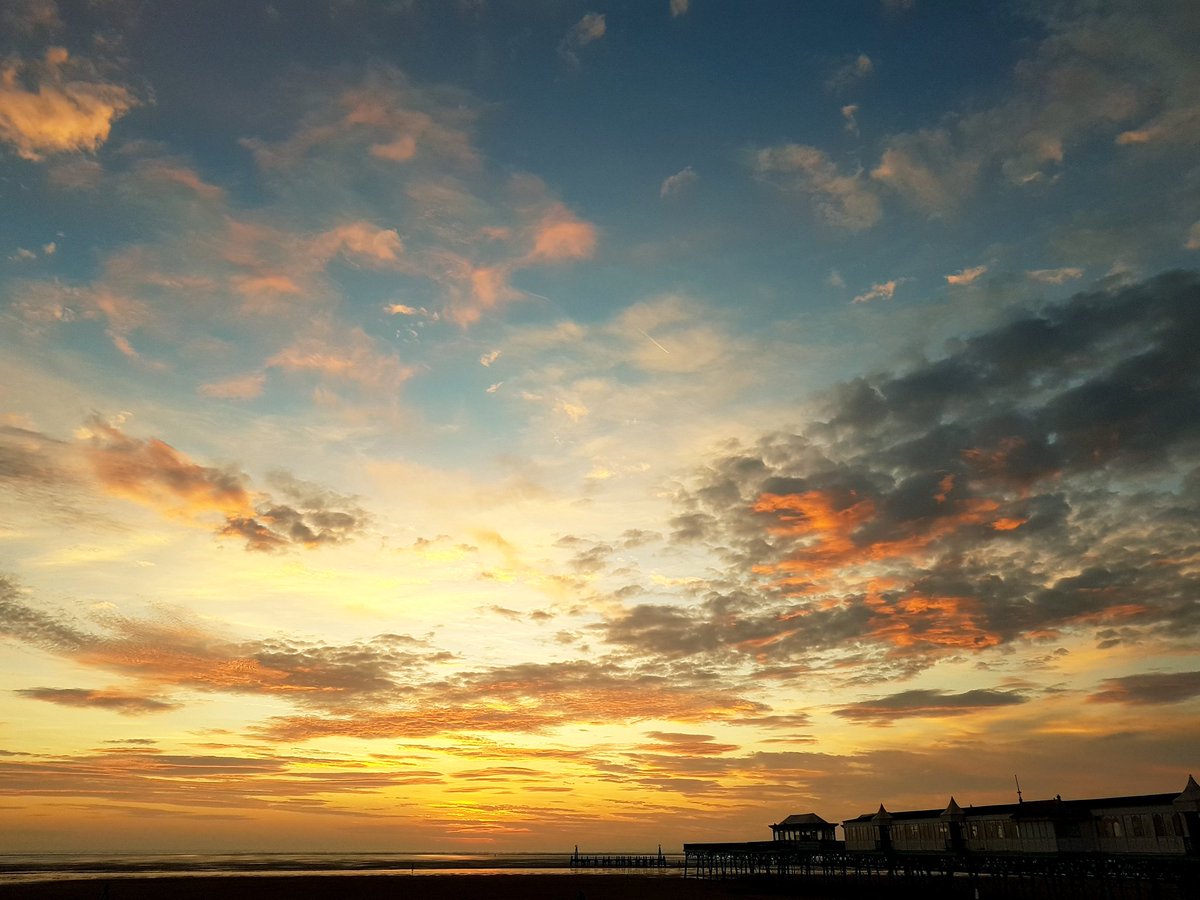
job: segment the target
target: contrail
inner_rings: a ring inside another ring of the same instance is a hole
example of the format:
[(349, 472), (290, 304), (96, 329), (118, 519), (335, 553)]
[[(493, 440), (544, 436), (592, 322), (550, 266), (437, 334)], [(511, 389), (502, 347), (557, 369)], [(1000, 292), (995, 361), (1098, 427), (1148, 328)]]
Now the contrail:
[(657, 347), (665, 353), (670, 355), (670, 351), (646, 332), (639, 328), (638, 330)]

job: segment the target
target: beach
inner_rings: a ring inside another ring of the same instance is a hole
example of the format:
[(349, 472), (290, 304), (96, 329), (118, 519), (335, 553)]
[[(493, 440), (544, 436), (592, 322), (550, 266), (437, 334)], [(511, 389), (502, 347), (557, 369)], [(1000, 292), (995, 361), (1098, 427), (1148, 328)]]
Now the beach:
[(52, 880), (0, 885), (0, 897), (4, 900), (208, 900), (721, 900), (727, 898), (758, 900), (796, 894), (796, 885), (779, 882), (773, 884), (691, 879), (634, 874), (398, 874), (379, 875), (340, 874), (320, 875), (105, 877)]

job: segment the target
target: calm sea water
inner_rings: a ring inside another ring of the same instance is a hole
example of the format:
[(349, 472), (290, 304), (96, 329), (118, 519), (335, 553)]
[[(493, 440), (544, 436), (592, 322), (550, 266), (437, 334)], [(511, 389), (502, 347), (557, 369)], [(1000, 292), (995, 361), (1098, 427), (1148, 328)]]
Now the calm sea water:
[(665, 854), (668, 867), (628, 869), (614, 868), (572, 870), (570, 853), (484, 854), (424, 853), (366, 854), (322, 853), (246, 853), (242, 854), (125, 854), (0, 854), (0, 884), (32, 881), (85, 879), (112, 875), (116, 877), (139, 877), (176, 876), (219, 877), (257, 875), (355, 875), (370, 874), (408, 876), (443, 874), (565, 874), (574, 871), (621, 874), (634, 873), (669, 878), (680, 874), (683, 858), (681, 854)]

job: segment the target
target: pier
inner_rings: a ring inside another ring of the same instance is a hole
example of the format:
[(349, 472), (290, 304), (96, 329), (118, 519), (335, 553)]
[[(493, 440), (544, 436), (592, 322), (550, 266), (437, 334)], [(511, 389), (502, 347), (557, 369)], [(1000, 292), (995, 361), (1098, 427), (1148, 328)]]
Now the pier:
[(571, 857), (570, 864), (572, 869), (665, 869), (671, 867), (660, 845), (656, 854), (581, 854), (577, 845)]

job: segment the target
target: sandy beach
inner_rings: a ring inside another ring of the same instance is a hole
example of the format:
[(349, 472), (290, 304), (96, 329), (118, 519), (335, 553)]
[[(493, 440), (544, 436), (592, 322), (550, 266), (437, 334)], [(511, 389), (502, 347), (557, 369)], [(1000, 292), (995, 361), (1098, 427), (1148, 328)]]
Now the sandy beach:
[(0, 897), (4, 900), (212, 900), (718, 900), (722, 898), (758, 900), (796, 894), (794, 883), (789, 890), (782, 882), (772, 885), (635, 875), (562, 874), (556, 875), (514, 873), (481, 875), (325, 875), (193, 877), (103, 877), (0, 885)]

